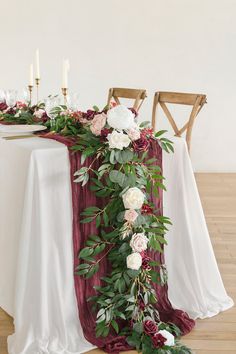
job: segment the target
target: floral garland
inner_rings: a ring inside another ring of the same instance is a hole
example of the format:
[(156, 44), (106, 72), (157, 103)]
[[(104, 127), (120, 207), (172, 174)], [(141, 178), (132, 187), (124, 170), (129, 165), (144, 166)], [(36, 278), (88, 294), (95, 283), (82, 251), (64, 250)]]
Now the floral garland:
[[(100, 230), (98, 235), (91, 235), (87, 237), (86, 245), (79, 253), (80, 263), (76, 270), (76, 274), (87, 279), (93, 276), (99, 269), (100, 260), (106, 255), (111, 263), (111, 272), (103, 278), (104, 286), (95, 288), (97, 295), (88, 299), (94, 303), (94, 310), (97, 311), (96, 336), (106, 337), (110, 331), (114, 331), (119, 335), (124, 335), (128, 344), (144, 354), (178, 353), (183, 354), (192, 352), (175, 338), (180, 336), (180, 330), (173, 324), (161, 322), (159, 314), (155, 306), (158, 299), (151, 283), (165, 284), (167, 280), (165, 267), (149, 258), (146, 252), (148, 248), (161, 253), (166, 242), (164, 236), (171, 221), (166, 216), (160, 216), (151, 201), (151, 192), (158, 198), (160, 189), (165, 189), (160, 166), (155, 158), (148, 158), (148, 153), (153, 140), (168, 152), (173, 151), (172, 142), (166, 138), (162, 137), (165, 131), (154, 133), (146, 121), (138, 126), (135, 119), (137, 112), (122, 105), (118, 105), (100, 112), (97, 107), (86, 112), (72, 112), (64, 106), (55, 107), (54, 111), (55, 115), (53, 130), (62, 134), (79, 138), (72, 148), (75, 152), (80, 150), (82, 164), (89, 157), (92, 161), (89, 167), (83, 167), (75, 173), (75, 181), (83, 186), (91, 179), (91, 184), (90, 188), (97, 196), (109, 200), (103, 209), (96, 206), (90, 206), (84, 210), (82, 223), (90, 223), (96, 221), (96, 227)], [(0, 103), (0, 119), (10, 123), (44, 124), (50, 129), (50, 121), (45, 112), (43, 104), (31, 107), (17, 102), (16, 107), (10, 109)], [(120, 318), (130, 324), (128, 328), (119, 328)], [(99, 169), (93, 167), (99, 161)]]
[[(81, 151), (82, 163), (88, 156), (93, 159), (89, 167), (82, 167), (76, 174), (76, 182), (86, 184), (91, 176), (92, 183), (91, 190), (95, 192), (96, 196), (109, 199), (107, 204), (102, 210), (96, 206), (90, 206), (84, 210), (82, 223), (89, 223), (96, 220), (96, 226), (101, 229), (100, 235), (92, 235), (88, 237), (85, 248), (81, 250), (79, 256), (82, 262), (77, 269), (77, 274), (89, 278), (99, 270), (99, 253), (106, 254), (112, 266), (111, 273), (103, 278), (105, 285), (101, 287), (95, 287), (98, 295), (88, 299), (96, 305), (97, 315), (96, 336), (107, 336), (111, 330), (115, 330), (118, 335), (126, 335), (128, 344), (145, 354), (170, 353), (190, 353), (190, 350), (176, 341), (174, 335), (179, 335), (179, 329), (172, 324), (167, 324), (160, 321), (159, 313), (155, 307), (157, 300), (155, 292), (152, 286), (152, 281), (164, 285), (167, 277), (165, 267), (150, 259), (145, 252), (149, 249), (162, 253), (162, 245), (166, 243), (164, 236), (167, 229), (166, 225), (171, 224), (170, 220), (164, 216), (159, 216), (150, 200), (151, 192), (158, 197), (159, 188), (165, 189), (160, 167), (155, 158), (148, 158), (148, 151), (153, 141), (159, 144), (168, 152), (173, 150), (172, 142), (162, 136), (164, 130), (154, 134), (153, 130), (146, 125), (150, 124), (144, 122), (139, 127), (135, 121), (135, 112), (119, 104), (105, 112), (97, 112), (91, 121), (86, 121), (84, 131), (80, 136), (79, 144), (75, 145), (73, 149)], [(119, 319), (126, 320), (131, 326), (126, 329), (119, 329)], [(93, 165), (99, 159), (99, 170), (93, 169)]]

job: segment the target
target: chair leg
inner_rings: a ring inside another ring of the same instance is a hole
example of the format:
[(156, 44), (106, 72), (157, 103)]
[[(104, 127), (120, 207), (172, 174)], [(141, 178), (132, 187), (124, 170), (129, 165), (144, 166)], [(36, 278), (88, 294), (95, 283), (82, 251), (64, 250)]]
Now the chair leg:
[(154, 131), (156, 127), (156, 114), (157, 108), (159, 97), (159, 93), (156, 92), (154, 96), (153, 104), (152, 115), (152, 127)]
[(110, 105), (110, 104), (113, 94), (113, 89), (111, 88), (110, 87), (109, 91), (107, 103), (108, 109)]

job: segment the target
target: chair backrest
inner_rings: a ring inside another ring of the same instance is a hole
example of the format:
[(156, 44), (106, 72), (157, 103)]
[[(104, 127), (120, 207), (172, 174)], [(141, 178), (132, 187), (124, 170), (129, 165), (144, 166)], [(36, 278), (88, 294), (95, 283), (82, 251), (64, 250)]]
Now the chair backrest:
[(134, 101), (133, 108), (137, 111), (139, 110), (145, 98), (147, 97), (146, 90), (142, 89), (119, 88), (118, 88), (110, 88), (109, 91), (108, 100), (107, 105), (109, 106), (111, 102), (112, 98), (117, 104), (121, 104), (120, 99), (120, 98), (133, 99)]
[[(176, 136), (181, 136), (186, 130), (186, 142), (190, 151), (191, 136), (193, 125), (196, 117), (206, 102), (206, 95), (202, 94), (183, 93), (171, 92), (156, 92), (154, 96), (152, 116), (152, 126), (155, 130), (156, 121), (156, 117), (157, 107), (159, 103), (174, 131)], [(191, 112), (187, 122), (183, 126), (183, 127), (179, 129), (175, 121), (166, 104), (175, 104), (192, 106)]]

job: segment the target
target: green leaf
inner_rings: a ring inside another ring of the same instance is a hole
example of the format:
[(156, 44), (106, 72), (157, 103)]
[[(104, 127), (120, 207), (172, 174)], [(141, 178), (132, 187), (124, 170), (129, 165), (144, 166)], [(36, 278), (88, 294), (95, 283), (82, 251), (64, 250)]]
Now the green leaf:
[(92, 221), (93, 221), (93, 217), (90, 217), (86, 218), (80, 221), (80, 223), (88, 223)]
[(99, 110), (98, 106), (94, 105), (93, 108), (94, 111), (99, 112)]
[(123, 187), (127, 177), (121, 172), (116, 170), (112, 170), (109, 174), (109, 176), (110, 180), (114, 183), (118, 183), (121, 187)]
[(118, 323), (114, 320), (112, 320), (111, 323), (112, 326), (118, 335), (119, 332), (119, 328)]
[(79, 275), (84, 275), (88, 273), (88, 269), (82, 269), (80, 270), (75, 272), (75, 274), (81, 276)]
[(105, 210), (104, 210), (103, 214), (103, 218), (105, 226), (107, 227), (109, 224), (109, 218)]
[(95, 206), (91, 206), (93, 207), (89, 207), (84, 210), (84, 212), (89, 212), (94, 213), (92, 212), (100, 211), (100, 208), (99, 208)]
[(156, 251), (163, 252), (163, 250), (161, 246), (160, 245), (159, 241), (157, 240), (155, 235), (151, 235), (149, 238), (149, 243), (150, 247)]
[(82, 249), (79, 254), (79, 257), (83, 259), (84, 258), (93, 254), (93, 249), (88, 247), (86, 247)]
[(143, 332), (143, 324), (140, 322), (138, 322), (134, 324), (133, 329), (134, 331), (140, 334)]
[(133, 159), (134, 154), (133, 151), (129, 150), (130, 149), (126, 149), (121, 151), (116, 151), (115, 156), (117, 161), (121, 164), (125, 164)]
[(110, 328), (106, 327), (103, 332), (102, 335), (104, 337), (106, 337), (109, 333), (109, 329)]
[(166, 130), (161, 130), (159, 131), (154, 134), (156, 138), (157, 138), (166, 133), (168, 131)]
[(101, 223), (101, 215), (99, 214), (96, 219), (96, 228), (100, 228), (99, 227)]
[(116, 163), (115, 154), (115, 150), (111, 150), (110, 157), (110, 162), (111, 164), (115, 164)]
[(99, 323), (105, 320), (106, 316), (105, 318), (105, 313), (104, 313), (97, 319), (96, 323)]
[(139, 126), (140, 128), (149, 127), (150, 125), (150, 121), (143, 121)]
[(97, 263), (93, 265), (92, 265), (91, 269), (86, 275), (86, 279), (91, 278), (99, 269), (99, 264)]
[(150, 271), (151, 278), (152, 282), (159, 284), (160, 284), (161, 281), (159, 273), (155, 271)]
[(105, 249), (106, 245), (104, 243), (100, 245), (99, 245), (94, 248), (93, 256), (94, 256), (100, 253)]
[(97, 319), (98, 318), (105, 313), (105, 309), (103, 308), (102, 308), (98, 311), (97, 315)]
[(85, 269), (90, 267), (89, 264), (83, 263), (84, 264), (80, 264), (80, 265), (75, 268), (79, 270)]

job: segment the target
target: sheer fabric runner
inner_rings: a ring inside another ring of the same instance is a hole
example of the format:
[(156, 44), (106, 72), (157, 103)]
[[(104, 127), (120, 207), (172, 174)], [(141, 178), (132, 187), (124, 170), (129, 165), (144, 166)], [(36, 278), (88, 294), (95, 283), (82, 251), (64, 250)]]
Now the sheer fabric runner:
[[(90, 279), (87, 280), (75, 275), (74, 280), (80, 319), (85, 338), (91, 343), (103, 349), (109, 353), (116, 353), (131, 349), (126, 342), (124, 337), (118, 337), (115, 333), (105, 338), (96, 338), (95, 334), (96, 318), (96, 314), (91, 309), (91, 303), (86, 302), (89, 297), (95, 295), (95, 291), (92, 287), (102, 285), (101, 278), (107, 274), (107, 270), (110, 268), (106, 256), (101, 262), (99, 272)], [(72, 198), (73, 208), (73, 234), (74, 256), (74, 268), (79, 264), (78, 255), (81, 248), (83, 248), (88, 235), (97, 233), (95, 223), (83, 224), (79, 223), (81, 219), (80, 214), (86, 207), (93, 206), (104, 207), (104, 199), (95, 197), (95, 193), (91, 192), (89, 188), (89, 183), (83, 187), (79, 184), (74, 182), (74, 173), (81, 168), (80, 153), (73, 153), (70, 149), (74, 142), (70, 139), (54, 134), (48, 134), (43, 137), (54, 139), (68, 146), (70, 159), (71, 171)], [(190, 319), (187, 313), (173, 308), (168, 298), (168, 285), (161, 286), (153, 284), (156, 291), (158, 300), (157, 307), (162, 321), (167, 322), (171, 322), (177, 325), (180, 329), (183, 335), (191, 331), (195, 324), (194, 320)], [(150, 157), (156, 157), (159, 165), (162, 165), (162, 150), (156, 142), (153, 142), (150, 152)], [(164, 265), (164, 253), (153, 252), (149, 252), (148, 256)], [(153, 202), (162, 215), (162, 194), (160, 191), (160, 198), (156, 198), (152, 197)], [(88, 158), (83, 166), (88, 166), (91, 162)]]

